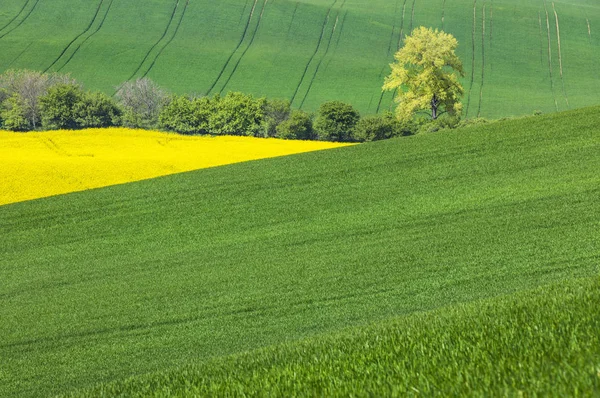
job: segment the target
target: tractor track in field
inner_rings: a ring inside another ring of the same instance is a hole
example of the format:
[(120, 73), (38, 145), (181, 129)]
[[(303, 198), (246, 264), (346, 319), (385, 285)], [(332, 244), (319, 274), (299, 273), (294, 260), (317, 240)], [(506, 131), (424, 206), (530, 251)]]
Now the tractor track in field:
[(414, 26), (414, 16), (416, 0), (413, 0), (411, 12), (410, 30), (411, 34), (412, 33)]
[(588, 35), (590, 41), (590, 43), (592, 39), (591, 32), (591, 27), (590, 22), (588, 18), (586, 18), (587, 27)]
[(465, 112), (465, 118), (469, 117), (468, 116), (471, 100), (472, 90), (474, 82), (475, 76), (475, 63), (476, 59), (475, 52), (476, 48), (475, 44), (476, 22), (476, 13), (477, 9), (476, 8), (477, 0), (474, 0), (473, 7), (473, 20), (471, 40), (472, 46), (472, 53), (471, 76), (469, 86), (467, 104)]
[(445, 28), (445, 10), (446, 0), (443, 0), (442, 9), (441, 27), (442, 32)]
[(557, 39), (558, 50), (559, 68), (561, 82), (563, 94), (565, 98), (566, 106), (567, 104), (567, 109), (570, 109), (570, 106), (566, 90), (563, 71), (563, 67), (561, 45), (560, 30), (558, 13), (557, 13), (554, 2), (552, 2), (552, 6), (555, 18), (556, 25)]
[(97, 34), (103, 26), (112, 6), (114, 0), (110, 0), (107, 8), (97, 28), (80, 43), (79, 43), (75, 49), (71, 54), (66, 61), (61, 67), (57, 69), (57, 72), (60, 72), (74, 57), (85, 43), (96, 34)]
[(242, 23), (245, 13), (249, 3), (252, 0), (246, 0), (243, 10), (240, 16), (240, 18), (238, 22), (238, 25)]
[(542, 25), (541, 12), (538, 11), (539, 32), (540, 42), (540, 66), (543, 67), (543, 49), (544, 45), (543, 38)]
[(0, 33), (6, 28), (20, 16), (27, 6), (31, 0), (26, 0), (22, 7), (16, 15), (7, 23), (4, 26), (0, 27)]
[(246, 37), (250, 23), (254, 13), (258, 0), (254, 0), (254, 3), (251, 10), (241, 37), (238, 43), (222, 67), (216, 78), (208, 89), (205, 94), (209, 95), (216, 85), (225, 71), (231, 60), (235, 54), (241, 46)]
[[(339, 33), (338, 33), (336, 42), (333, 48), (333, 52), (334, 56), (337, 51), (339, 44), (340, 41), (344, 31), (345, 24), (346, 18), (348, 14), (348, 10), (346, 10), (341, 20), (339, 29)], [(326, 65), (324, 70), (326, 71), (328, 69), (329, 65), (331, 62), (333, 57), (330, 57), (330, 58)]]
[[(402, 45), (402, 41), (404, 37), (404, 26), (405, 20), (406, 4), (408, 0), (404, 0), (402, 8), (402, 13), (401, 17), (400, 30), (396, 49), (396, 53), (400, 49)], [(381, 91), (376, 113), (379, 113), (385, 92)], [(392, 99), (389, 106), (390, 110), (394, 102), (394, 99), (397, 93), (397, 89), (395, 89), (392, 94)], [(380, 75), (381, 75), (387, 66), (384, 66)]]
[(264, 0), (258, 20), (253, 32), (251, 36), (248, 44), (238, 59), (233, 68), (229, 76), (226, 80), (223, 86), (219, 92), (220, 95), (225, 89), (236, 72), (242, 60), (254, 42), (257, 33), (260, 28), (265, 9), (269, 0)]
[[(392, 44), (394, 41), (395, 32), (396, 28), (396, 16), (398, 13), (400, 2), (400, 0), (396, 1), (396, 6), (394, 14), (394, 21), (391, 34), (387, 52), (388, 58), (391, 54)], [(384, 90), (381, 90), (376, 110), (376, 113), (379, 113), (381, 106), (382, 101), (385, 94)], [(403, 23), (403, 18), (401, 18), (399, 32), (400, 39), (402, 35)], [(379, 78), (381, 79), (387, 66), (388, 65), (384, 65), (381, 70), (379, 74)], [(372, 97), (368, 108), (369, 110), (372, 102)], [(404, 0), (404, 6), (405, 8), (406, 0)], [(397, 46), (396, 51), (400, 48)]]
[(290, 23), (286, 34), (286, 38), (288, 38), (294, 21), (296, 16), (299, 5), (299, 2), (296, 2), (295, 5), (294, 11), (293, 11)]
[(332, 28), (327, 45), (324, 52), (317, 65), (310, 81), (306, 92), (300, 104), (300, 108), (301, 110), (311, 90), (317, 75), (319, 71), (323, 61), (326, 58), (330, 48), (332, 40), (336, 30), (339, 20), (339, 15), (346, 1), (344, 0), (341, 5), (337, 15), (336, 14), (336, 19)]
[(548, 65), (550, 81), (551, 85), (551, 89), (556, 111), (558, 111), (558, 103), (556, 99), (552, 69), (552, 59), (551, 40), (551, 36), (549, 19), (549, 15), (546, 4), (545, 0), (543, 1), (546, 17), (547, 40), (548, 56)]
[(146, 71), (142, 76), (142, 78), (146, 77), (155, 64), (158, 59), (163, 52), (170, 44), (174, 39), (176, 37), (186, 13), (190, 0), (186, 0), (183, 11), (175, 28), (173, 34), (167, 42), (163, 45), (154, 58), (149, 67)]
[(172, 24), (181, 0), (176, 0), (174, 7), (167, 25), (163, 33), (159, 39), (155, 42), (147, 52), (142, 60), (138, 66), (135, 70), (130, 76), (117, 90), (118, 91), (123, 85), (126, 82), (132, 80), (142, 67), (143, 65), (149, 57), (151, 53), (160, 43), (166, 36)]
[(0, 36), (0, 40), (6, 36), (21, 26), (31, 15), (36, 8), (40, 1), (41, 0), (36, 0), (33, 6), (25, 16), (17, 25)]
[(328, 24), (331, 12), (332, 9), (339, 0), (334, 0), (332, 4), (328, 9), (325, 17), (317, 44), (317, 45), (314, 51), (306, 65), (299, 81), (289, 103), (293, 103), (299, 90), (301, 85), (305, 78), (308, 71), (310, 65), (320, 49), (327, 24)]
[(479, 101), (477, 115), (478, 119), (481, 115), (481, 110), (483, 98), (483, 93), (485, 77), (485, 68), (486, 64), (485, 51), (486, 17), (486, 5), (485, 0), (483, 0), (482, 15), (482, 53), (481, 76), (481, 81), (479, 97)]
[(44, 73), (48, 72), (63, 56), (68, 50), (78, 39), (89, 31), (93, 25), (97, 18), (101, 8), (105, 0), (100, 0), (97, 7), (94, 15), (92, 19), (86, 28), (80, 33), (73, 38), (61, 52), (58, 56), (44, 71)]
[(12, 67), (13, 64), (20, 59), (23, 54), (35, 43), (32, 41), (21, 51), (17, 57), (15, 57), (5, 69), (8, 70)]
[(393, 42), (396, 28), (396, 16), (398, 12), (400, 0), (397, 0), (395, 9), (394, 13), (392, 29), (388, 46), (387, 54), (389, 58), (389, 56), (391, 52)]

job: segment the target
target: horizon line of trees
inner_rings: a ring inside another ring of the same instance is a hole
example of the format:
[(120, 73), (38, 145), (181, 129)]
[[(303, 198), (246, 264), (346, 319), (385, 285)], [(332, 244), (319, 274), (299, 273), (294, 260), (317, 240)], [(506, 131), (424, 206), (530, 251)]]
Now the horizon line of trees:
[(348, 142), (363, 142), (415, 134), (421, 125), (414, 121), (400, 122), (390, 111), (380, 115), (361, 117), (358, 111), (349, 104), (338, 101), (324, 102), (316, 113), (309, 113), (299, 109), (292, 109), (289, 100), (268, 99), (238, 92), (230, 92), (225, 95), (201, 96), (170, 94), (148, 78), (144, 78), (126, 82), (119, 86), (114, 98), (101, 92), (85, 90), (84, 86), (68, 75), (22, 70), (9, 70), (0, 75), (0, 128), (22, 132), (38, 130), (75, 129), (123, 126), (124, 127), (162, 130), (191, 135), (209, 134), (216, 135), (237, 135), (291, 139)]

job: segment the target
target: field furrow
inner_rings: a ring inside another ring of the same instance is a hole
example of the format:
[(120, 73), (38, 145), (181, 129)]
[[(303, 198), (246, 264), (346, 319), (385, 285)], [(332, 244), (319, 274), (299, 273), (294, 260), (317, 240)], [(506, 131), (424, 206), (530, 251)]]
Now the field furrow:
[(76, 46), (74, 50), (63, 64), (57, 70), (58, 73), (71, 62), (71, 61), (80, 50), (83, 45), (94, 36), (98, 33), (103, 26), (110, 11), (114, 0), (110, 0), (107, 7), (105, 12), (96, 29), (89, 35), (80, 43)]
[(268, 0), (264, 0), (258, 19), (257, 23), (250, 37), (250, 39), (247, 45), (236, 62), (232, 70), (219, 92), (221, 95), (225, 90), (227, 86), (236, 72), (245, 55), (252, 46), (255, 40), (257, 32), (259, 31), (263, 17), (266, 6), (267, 6)]
[(181, 0), (175, 0), (174, 7), (167, 24), (162, 34), (158, 40), (151, 46), (144, 56), (142, 60), (134, 71), (129, 77), (126, 81), (132, 80), (137, 74), (143, 66), (146, 61), (150, 56), (152, 52), (162, 41), (166, 36), (173, 21)]
[(476, 60), (476, 40), (477, 14), (477, 0), (474, 0), (473, 5), (471, 37), (471, 57), (470, 80), (468, 84), (467, 97), (467, 104), (465, 110), (465, 118), (468, 118), (469, 112), (472, 96), (472, 91), (474, 83), (475, 78)]
[(169, 39), (160, 49), (154, 57), (151, 63), (147, 69), (142, 76), (142, 78), (146, 77), (150, 71), (151, 71), (155, 64), (158, 59), (163, 52), (176, 37), (181, 25), (186, 13), (186, 11), (189, 5), (190, 0), (186, 0), (186, 2), (180, 17), (171, 37)]
[(0, 35), (4, 29), (5, 29), (21, 15), (31, 0), (26, 0), (23, 5), (19, 10), (17, 14), (12, 18), (4, 25), (1, 27), (0, 28)]
[(552, 2), (553, 14), (554, 12), (556, 27), (557, 41), (558, 51), (559, 69), (561, 81), (562, 89), (567, 108), (567, 109), (571, 109), (570, 108), (568, 97), (566, 90), (565, 85), (563, 70), (563, 60), (561, 46), (561, 42), (560, 29), (558, 13), (557, 13), (554, 2)]
[(21, 26), (31, 15), (36, 8), (40, 0), (35, 0), (35, 2), (32, 7), (28, 12), (23, 19), (20, 20), (17, 25), (1, 34), (0, 35), (0, 39), (1, 39), (8, 35)]
[(89, 31), (92, 27), (98, 16), (102, 6), (105, 0), (100, 0), (96, 8), (93, 16), (89, 23), (82, 32), (78, 34), (64, 47), (60, 53), (44, 71), (44, 73), (48, 72), (63, 56), (69, 49), (78, 39)]
[(312, 53), (305, 66), (299, 81), (296, 86), (294, 93), (291, 97), (290, 102), (293, 104), (300, 88), (303, 83), (309, 68), (320, 49), (322, 42), (330, 17), (332, 9), (339, 0), (335, 0), (327, 10), (322, 26), (320, 33), (314, 52)]
[(313, 74), (309, 82), (308, 87), (299, 106), (301, 110), (312, 88), (323, 61), (328, 55), (332, 40), (337, 28), (339, 20), (339, 15), (344, 5), (346, 0), (344, 0), (336, 16), (331, 32), (327, 41), (327, 45), (324, 52), (316, 66)]
[(547, 8), (546, 2), (547, 1), (543, 0), (546, 19), (547, 42), (548, 56), (548, 64), (549, 76), (552, 94), (556, 110), (557, 111), (559, 110), (558, 103), (555, 92), (555, 88), (553, 75), (552, 54), (551, 34), (548, 9)]
[(248, 18), (241, 36), (239, 41), (221, 68), (217, 76), (213, 82), (205, 93), (206, 95), (210, 94), (218, 82), (221, 78), (232, 59), (239, 49), (244, 41), (247, 35), (248, 30), (258, 2), (258, 0), (254, 0), (254, 2), (250, 12)]
[(479, 96), (479, 101), (477, 115), (478, 118), (481, 117), (481, 110), (483, 99), (483, 93), (485, 77), (486, 60), (485, 55), (485, 50), (486, 28), (486, 4), (485, 0), (483, 0), (482, 11), (482, 19), (481, 54), (481, 80)]

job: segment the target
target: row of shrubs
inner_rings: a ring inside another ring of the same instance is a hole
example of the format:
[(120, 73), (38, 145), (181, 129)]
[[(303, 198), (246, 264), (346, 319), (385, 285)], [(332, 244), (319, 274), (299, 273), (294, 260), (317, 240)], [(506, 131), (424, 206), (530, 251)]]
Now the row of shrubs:
[(232, 91), (226, 95), (202, 96), (171, 95), (146, 78), (122, 84), (116, 92), (114, 98), (100, 92), (85, 91), (82, 85), (67, 75), (22, 71), (7, 71), (0, 76), (0, 127), (15, 131), (26, 131), (44, 129), (74, 129), (119, 126), (149, 129), (159, 129), (186, 134), (220, 134), (291, 139), (339, 141), (372, 141), (413, 134), (424, 127), (417, 122), (400, 123), (391, 113), (361, 118), (359, 112), (350, 105), (337, 101), (323, 103), (315, 114), (292, 108), (288, 100), (270, 100)]

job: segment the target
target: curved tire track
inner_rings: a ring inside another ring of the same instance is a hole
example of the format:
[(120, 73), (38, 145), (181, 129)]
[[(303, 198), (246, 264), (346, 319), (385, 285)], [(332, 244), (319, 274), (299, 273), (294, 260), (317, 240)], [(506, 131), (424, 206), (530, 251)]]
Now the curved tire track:
[(0, 28), (0, 32), (1, 32), (6, 28), (20, 16), (25, 9), (28, 4), (29, 4), (30, 0), (26, 0), (26, 1), (22, 7), (19, 11), (10, 21)]
[(94, 32), (93, 32), (82, 41), (77, 47), (67, 60), (61, 67), (57, 69), (57, 72), (60, 72), (74, 57), (85, 43), (99, 31), (102, 27), (112, 6), (114, 0), (110, 0), (110, 2), (104, 15), (98, 26)]
[(225, 63), (221, 69), (218, 75), (212, 84), (206, 92), (205, 95), (209, 95), (224, 73), (231, 60), (235, 54), (241, 46), (246, 37), (249, 26), (257, 4), (258, 0), (254, 0), (254, 3), (250, 13), (240, 40), (237, 45), (229, 56)]
[(317, 54), (321, 46), (326, 27), (328, 23), (332, 8), (334, 7), (338, 0), (334, 0), (334, 1), (327, 11), (326, 16), (324, 20), (319, 38), (317, 45), (314, 51), (304, 69), (303, 73), (292, 97), (289, 103), (293, 103), (305, 77), (309, 67), (313, 60)]
[(150, 55), (152, 51), (156, 48), (165, 37), (166, 36), (175, 16), (177, 10), (179, 6), (180, 0), (175, 0), (175, 5), (167, 25), (162, 35), (152, 46), (147, 52), (142, 60), (136, 69), (126, 81), (129, 81), (134, 78)]
[(336, 20), (334, 24), (324, 53), (317, 65), (310, 81), (306, 92), (300, 104), (300, 108), (301, 110), (311, 90), (315, 80), (323, 61), (327, 55), (334, 35), (339, 21), (339, 11), (337, 17), (336, 15)]
[(0, 39), (4, 38), (6, 36), (21, 26), (30, 16), (33, 12), (37, 6), (40, 0), (36, 0), (36, 1), (33, 6), (27, 14), (16, 26), (9, 30), (5, 33), (0, 36)]
[(174, 39), (177, 35), (178, 31), (185, 16), (186, 11), (190, 0), (186, 0), (186, 3), (182, 12), (181, 16), (175, 29), (172, 36), (171, 37), (159, 51), (156, 55), (151, 64), (142, 77), (146, 77), (147, 75), (154, 66), (157, 60), (166, 48)]
[(252, 45), (255, 39), (257, 33), (260, 28), (260, 26), (268, 0), (264, 0), (257, 24), (253, 32), (249, 42), (245, 49), (240, 56), (233, 68), (232, 71), (219, 92), (220, 95), (229, 83), (236, 71), (245, 55), (248, 51)]
[(59, 55), (44, 71), (44, 74), (55, 65), (63, 56), (74, 43), (82, 36), (90, 30), (96, 20), (97, 17), (104, 2), (104, 0), (100, 0), (95, 13), (92, 19), (86, 28), (67, 44), (67, 46), (63, 49)]
[(558, 111), (558, 103), (556, 99), (554, 83), (552, 69), (552, 57), (551, 42), (551, 38), (549, 18), (549, 14), (547, 8), (546, 1), (544, 0), (544, 7), (546, 15), (547, 40), (548, 48), (548, 65), (550, 81), (551, 85), (551, 89), (554, 102), (556, 111)]
[(472, 56), (471, 73), (470, 84), (468, 94), (467, 104), (465, 112), (465, 118), (468, 118), (468, 116), (471, 100), (472, 90), (474, 82), (475, 74), (475, 43), (476, 21), (476, 8), (477, 0), (474, 0), (473, 7), (473, 23), (471, 39), (472, 45)]
[(486, 6), (485, 1), (483, 1), (482, 22), (482, 54), (481, 77), (481, 83), (480, 88), (478, 110), (477, 115), (478, 119), (481, 115), (481, 110), (483, 97), (483, 93), (486, 61), (485, 56), (485, 39), (486, 29), (485, 31), (486, 23)]
[(555, 17), (557, 37), (558, 53), (559, 65), (560, 77), (562, 86), (563, 96), (564, 94), (566, 104), (568, 109), (570, 109), (570, 106), (565, 86), (563, 71), (562, 54), (561, 47), (560, 32), (559, 19), (558, 14), (555, 8), (555, 4), (556, 3), (552, 2), (552, 6)]

